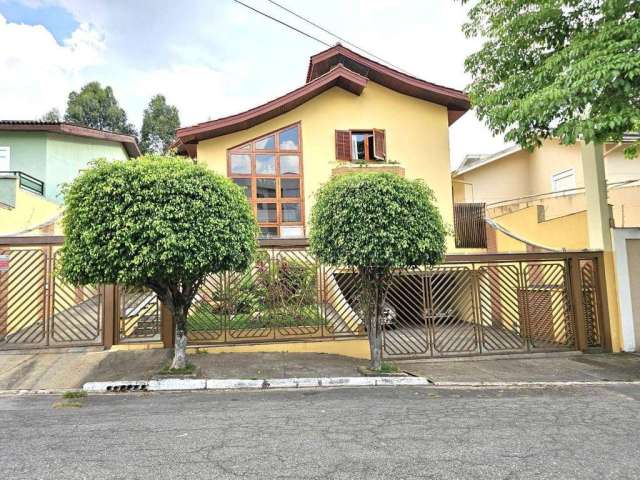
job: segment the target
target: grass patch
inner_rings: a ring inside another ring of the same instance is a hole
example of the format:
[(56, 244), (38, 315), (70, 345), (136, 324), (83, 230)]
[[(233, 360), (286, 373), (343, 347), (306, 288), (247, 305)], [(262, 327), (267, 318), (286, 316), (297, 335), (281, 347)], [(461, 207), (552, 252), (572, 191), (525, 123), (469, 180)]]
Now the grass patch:
[(272, 308), (260, 307), (251, 313), (235, 313), (226, 318), (224, 314), (217, 312), (214, 306), (204, 302), (194, 306), (187, 319), (187, 329), (191, 332), (221, 330), (227, 328), (231, 330), (247, 330), (264, 328), (310, 326), (319, 326), (323, 321), (316, 305), (308, 305)]
[(84, 405), (80, 402), (58, 402), (54, 403), (53, 408), (80, 408)]
[(184, 368), (172, 369), (169, 364), (163, 368), (159, 373), (162, 375), (181, 375), (190, 374), (194, 373), (196, 368), (194, 364), (188, 362)]
[(399, 371), (398, 367), (394, 364), (390, 362), (382, 362), (380, 367), (377, 371), (381, 373), (396, 373)]
[(80, 391), (70, 391), (66, 392), (61, 396), (65, 399), (71, 399), (86, 398), (87, 396), (87, 392), (82, 390), (78, 390)]

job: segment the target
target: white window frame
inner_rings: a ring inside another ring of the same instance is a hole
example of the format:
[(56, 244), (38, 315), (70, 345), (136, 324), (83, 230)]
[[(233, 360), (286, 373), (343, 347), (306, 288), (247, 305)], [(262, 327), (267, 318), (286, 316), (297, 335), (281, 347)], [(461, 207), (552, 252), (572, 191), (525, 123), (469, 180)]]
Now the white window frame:
[[(565, 190), (572, 189), (576, 189), (576, 176), (574, 168), (569, 168), (552, 174), (551, 179), (551, 186), (552, 192), (556, 193)], [(557, 188), (557, 183), (568, 178), (573, 178), (572, 186), (568, 188), (563, 188), (561, 189)]]
[(0, 151), (6, 151), (6, 157), (7, 161), (5, 169), (2, 163), (0, 163), (0, 172), (5, 171), (10, 171), (11, 169), (11, 150), (10, 146), (4, 146), (0, 145)]

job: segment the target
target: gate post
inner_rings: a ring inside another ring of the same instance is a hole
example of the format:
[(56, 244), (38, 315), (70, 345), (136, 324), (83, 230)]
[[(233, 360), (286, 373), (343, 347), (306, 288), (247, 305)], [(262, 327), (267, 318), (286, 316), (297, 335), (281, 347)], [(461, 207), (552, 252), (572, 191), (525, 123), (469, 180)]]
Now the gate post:
[(571, 299), (575, 331), (575, 339), (576, 349), (582, 351), (587, 350), (588, 346), (583, 298), (582, 280), (580, 266), (580, 259), (573, 254), (567, 261), (570, 273), (570, 283)]
[(600, 328), (602, 333), (601, 344), (605, 351), (609, 352), (613, 351), (611, 327), (609, 312), (609, 303), (607, 289), (607, 284), (605, 258), (606, 253), (603, 252), (593, 259), (596, 277), (595, 278), (597, 284), (593, 286), (596, 291), (596, 307), (598, 312), (597, 319), (599, 323), (598, 327)]
[(175, 324), (172, 313), (170, 311), (162, 302), (160, 302), (161, 310), (160, 309), (161, 331), (161, 337), (163, 344), (163, 348), (173, 348), (175, 344)]
[(118, 330), (117, 300), (116, 291), (116, 286), (112, 284), (107, 285), (103, 285), (104, 302), (103, 305), (103, 344), (105, 349), (109, 349), (113, 346)]

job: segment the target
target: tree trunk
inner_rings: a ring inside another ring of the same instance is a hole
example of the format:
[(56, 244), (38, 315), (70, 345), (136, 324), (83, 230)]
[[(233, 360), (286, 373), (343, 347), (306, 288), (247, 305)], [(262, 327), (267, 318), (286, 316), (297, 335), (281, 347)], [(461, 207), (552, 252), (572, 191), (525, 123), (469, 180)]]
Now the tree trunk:
[(180, 306), (176, 306), (174, 313), (175, 325), (175, 337), (174, 358), (170, 369), (184, 369), (187, 364), (186, 350), (187, 342), (186, 319), (186, 312)]
[(361, 272), (363, 289), (362, 287), (361, 297), (362, 311), (367, 329), (368, 338), (370, 349), (370, 368), (374, 370), (380, 370), (382, 361), (382, 318), (384, 302), (384, 274), (380, 272), (367, 269)]

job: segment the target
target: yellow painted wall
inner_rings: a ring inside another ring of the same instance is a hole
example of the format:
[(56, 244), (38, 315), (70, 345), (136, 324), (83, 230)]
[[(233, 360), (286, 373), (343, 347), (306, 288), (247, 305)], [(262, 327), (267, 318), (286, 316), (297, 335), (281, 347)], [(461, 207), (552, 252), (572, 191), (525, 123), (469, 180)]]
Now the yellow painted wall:
[(16, 187), (16, 200), (14, 208), (8, 208), (0, 207), (0, 235), (8, 235), (28, 229), (47, 221), (52, 218), (61, 211), (61, 206), (40, 196), (32, 193), (18, 187)]
[[(301, 126), (305, 205), (305, 217), (308, 222), (314, 195), (320, 186), (329, 180), (332, 168), (337, 165), (335, 157), (335, 130), (380, 128), (386, 130), (387, 158), (399, 162), (405, 169), (406, 177), (411, 179), (422, 178), (435, 192), (443, 218), (449, 224), (453, 223), (451, 184), (449, 165), (448, 124), (447, 111), (445, 107), (401, 94), (370, 81), (361, 95), (356, 96), (336, 86), (293, 110), (264, 123), (246, 130), (200, 142), (197, 151), (198, 162), (207, 164), (210, 169), (227, 176), (227, 149), (249, 140), (299, 121)], [(453, 250), (453, 239), (449, 245)]]
[[(501, 216), (493, 219), (500, 225), (511, 232), (532, 242), (541, 245), (559, 249), (578, 250), (588, 248), (587, 216), (584, 211), (542, 222), (538, 222), (537, 207), (530, 207)], [(526, 245), (499, 232), (496, 238), (498, 252), (509, 252), (526, 251)]]
[(529, 154), (525, 151), (521, 151), (497, 160), (475, 170), (456, 176), (454, 180), (463, 181), (472, 184), (472, 199), (467, 198), (466, 202), (481, 202), (490, 203), (512, 198), (529, 195), (530, 189), (528, 180), (529, 172)]

